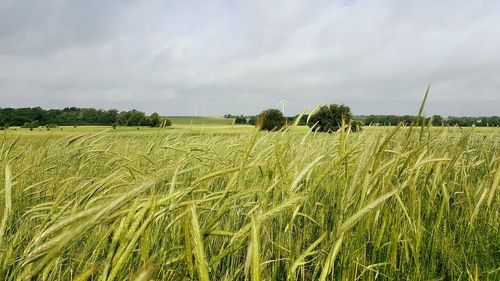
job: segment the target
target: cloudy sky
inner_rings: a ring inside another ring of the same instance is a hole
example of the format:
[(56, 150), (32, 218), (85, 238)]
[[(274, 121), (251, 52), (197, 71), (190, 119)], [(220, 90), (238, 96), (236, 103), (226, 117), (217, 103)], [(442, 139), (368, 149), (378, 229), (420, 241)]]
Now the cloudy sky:
[(468, 0), (438, 1), (311, 1), (254, 1), (180, 1), (24, 0), (0, 0), (0, 107), (29, 107), (60, 108), (68, 106), (127, 109), (135, 108), (149, 113), (156, 111), (164, 115), (193, 115), (196, 106), (200, 114), (205, 106), (207, 115), (238, 114), (255, 114), (264, 108), (277, 107), (282, 97), (287, 99), (286, 114), (291, 115), (321, 103), (344, 103), (350, 105), (355, 114), (415, 114), (428, 82), (432, 83), (426, 114), (457, 115), (500, 115), (500, 1), (472, 1)]

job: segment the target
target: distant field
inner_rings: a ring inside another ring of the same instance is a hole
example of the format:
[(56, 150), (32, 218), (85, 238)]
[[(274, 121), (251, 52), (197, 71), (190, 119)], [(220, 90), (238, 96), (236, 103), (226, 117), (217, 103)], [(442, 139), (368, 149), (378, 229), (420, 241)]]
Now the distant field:
[[(132, 137), (140, 135), (152, 135), (156, 136), (160, 135), (179, 134), (251, 134), (256, 128), (251, 125), (240, 125), (229, 123), (227, 119), (222, 118), (200, 117), (195, 117), (196, 122), (192, 124), (186, 122), (191, 117), (175, 117), (172, 119), (176, 120), (171, 127), (160, 128), (127, 126), (119, 126), (114, 129), (110, 126), (62, 126), (48, 130), (42, 127), (30, 131), (29, 129), (17, 127), (13, 127), (0, 133), (11, 135), (30, 135), (35, 136), (56, 135), (54, 136), (91, 133), (101, 133), (113, 135), (128, 135)], [(451, 133), (475, 132), (477, 135), (496, 133), (500, 133), (500, 128), (488, 127), (466, 127), (462, 128), (458, 127), (433, 127), (431, 132), (436, 133), (444, 132)], [(364, 126), (362, 131), (365, 133), (383, 133), (396, 127), (393, 126)], [(304, 134), (310, 129), (306, 126), (300, 126), (294, 129), (295, 133)], [(402, 132), (409, 128), (401, 128)]]
[(196, 134), (199, 133), (219, 133), (223, 134), (244, 133), (248, 133), (254, 131), (254, 126), (250, 125), (241, 125), (233, 124), (234, 119), (230, 118), (216, 117), (173, 116), (165, 116), (172, 121), (172, 126), (163, 128), (154, 128), (142, 126), (117, 126), (115, 130), (110, 126), (61, 126), (48, 130), (44, 127), (40, 127), (32, 130), (18, 127), (12, 127), (4, 132), (11, 134), (23, 134), (44, 135), (48, 134), (55, 135), (65, 134), (88, 133), (106, 131), (106, 134), (125, 134), (130, 133), (143, 135), (152, 133), (157, 134), (184, 133)]
[(208, 117), (180, 116), (167, 116), (163, 118), (167, 118), (171, 120), (174, 125), (230, 125), (232, 124), (234, 120), (233, 118), (213, 117)]

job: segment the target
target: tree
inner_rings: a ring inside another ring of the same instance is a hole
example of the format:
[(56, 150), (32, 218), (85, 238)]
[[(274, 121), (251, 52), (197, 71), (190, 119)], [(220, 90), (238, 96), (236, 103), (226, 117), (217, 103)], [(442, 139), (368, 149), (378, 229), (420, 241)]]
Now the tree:
[(127, 111), (123, 111), (119, 113), (116, 118), (116, 123), (118, 123), (118, 125), (127, 125), (127, 120), (129, 119), (130, 115)]
[(154, 112), (149, 118), (149, 122), (151, 127), (159, 127), (162, 121), (161, 118), (158, 113)]
[(118, 110), (114, 109), (110, 109), (112, 110), (105, 111), (102, 115), (102, 124), (104, 125), (108, 125), (113, 124), (116, 122), (118, 115)]
[(285, 124), (285, 119), (281, 111), (277, 109), (268, 109), (263, 111), (262, 111), (259, 115), (257, 119), (256, 126), (257, 126), (262, 130), (272, 131), (273, 130), (278, 130), (282, 128)]
[(298, 123), (299, 126), (305, 126), (307, 122), (308, 116), (307, 114), (303, 114), (302, 116), (299, 115), (297, 115), (291, 119), (294, 119), (290, 122), (295, 122), (298, 117), (299, 119), (299, 116), (300, 116), (300, 119)]
[(330, 132), (337, 131), (342, 126), (342, 121), (347, 125), (351, 124), (352, 114), (350, 108), (346, 105), (330, 104), (332, 105), (325, 105), (321, 107), (312, 115), (310, 119), (309, 126), (313, 126), (315, 125), (318, 130), (325, 132)]
[(46, 128), (57, 128), (58, 126), (59, 125), (52, 123), (50, 123), (46, 125)]
[(36, 120), (30, 123), (30, 128), (33, 128), (34, 129), (39, 127), (40, 126), (39, 121)]
[(356, 132), (361, 131), (364, 124), (362, 121), (356, 120), (352, 120), (350, 124), (351, 126), (351, 131)]
[(433, 115), (432, 120), (432, 125), (435, 126), (440, 126), (444, 124), (444, 118), (443, 120), (442, 116), (438, 115)]
[(249, 119), (248, 124), (250, 125), (254, 125), (254, 127), (257, 123), (257, 116), (251, 116)]
[(164, 126), (168, 126), (166, 127), (172, 126), (172, 123), (170, 119), (166, 119), (164, 122)]
[(235, 124), (247, 124), (247, 120), (246, 117), (245, 117), (241, 115), (242, 116), (236, 116), (234, 123), (235, 121)]
[(127, 121), (127, 126), (141, 126), (146, 125), (146, 117), (144, 113), (139, 111), (133, 110), (132, 109), (132, 113), (130, 116)]

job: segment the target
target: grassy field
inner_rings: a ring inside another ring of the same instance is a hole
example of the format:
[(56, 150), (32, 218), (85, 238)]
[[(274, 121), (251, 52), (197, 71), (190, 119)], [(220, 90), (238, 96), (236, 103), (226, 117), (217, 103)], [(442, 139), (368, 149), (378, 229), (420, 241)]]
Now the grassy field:
[(202, 122), (194, 124), (173, 120), (174, 127), (162, 129), (144, 128), (70, 127), (48, 130), (10, 129), (2, 132), (0, 139), (0, 185), (2, 189), (0, 196), (0, 280), (390, 280), (500, 280), (500, 128), (438, 128), (370, 127), (357, 134), (339, 132), (334, 134), (314, 133), (303, 127), (290, 127), (286, 131), (271, 133), (257, 132), (250, 126)]
[(164, 118), (166, 118), (171, 120), (173, 124), (178, 125), (194, 125), (198, 126), (202, 125), (211, 126), (215, 125), (217, 126), (230, 125), (234, 122), (234, 118), (213, 117), (209, 117), (181, 116), (168, 116)]

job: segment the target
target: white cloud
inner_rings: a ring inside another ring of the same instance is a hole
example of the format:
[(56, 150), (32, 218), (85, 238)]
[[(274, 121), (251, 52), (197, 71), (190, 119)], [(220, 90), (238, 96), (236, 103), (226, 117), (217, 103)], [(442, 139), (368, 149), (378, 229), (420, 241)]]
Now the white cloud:
[(458, 115), (499, 115), (500, 37), (496, 36), (500, 20), (500, 5), (493, 1), (325, 1), (113, 1), (6, 1), (0, 2), (0, 106), (42, 106), (46, 107), (85, 106), (126, 109), (134, 108), (166, 114), (192, 114), (194, 104), (206, 104), (208, 114), (241, 113), (254, 114), (267, 107), (275, 107), (282, 94), (288, 97), (288, 112), (297, 113), (318, 103), (341, 102), (350, 104), (356, 114), (414, 114), (428, 82), (433, 81), (427, 114)]

